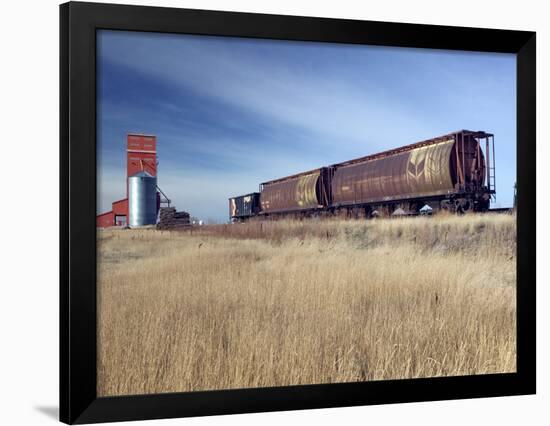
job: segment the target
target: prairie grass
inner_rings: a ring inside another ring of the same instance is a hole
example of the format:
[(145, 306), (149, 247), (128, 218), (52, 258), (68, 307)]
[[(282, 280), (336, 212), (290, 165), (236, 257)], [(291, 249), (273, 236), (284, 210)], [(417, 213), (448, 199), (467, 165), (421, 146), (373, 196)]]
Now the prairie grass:
[(146, 230), (107, 230), (98, 232), (98, 394), (103, 396), (322, 383), (512, 372), (516, 370), (515, 277), (516, 228), (514, 215), (468, 215), (425, 218), (381, 219), (366, 221), (283, 221), (200, 227), (181, 232)]

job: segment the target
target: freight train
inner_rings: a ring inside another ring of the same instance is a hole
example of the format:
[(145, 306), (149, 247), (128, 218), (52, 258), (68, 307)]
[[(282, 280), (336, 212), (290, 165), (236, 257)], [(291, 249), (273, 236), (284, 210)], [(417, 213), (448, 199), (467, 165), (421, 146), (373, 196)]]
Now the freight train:
[(489, 209), (491, 197), (495, 195), (495, 160), (494, 135), (483, 131), (463, 130), (387, 151), (261, 183), (258, 192), (229, 198), (229, 215), (231, 221), (245, 221), (252, 218), (311, 217), (337, 215), (347, 217), (369, 217), (381, 214), (416, 214), (422, 211), (434, 212), (440, 210), (462, 213), (473, 211), (481, 212)]

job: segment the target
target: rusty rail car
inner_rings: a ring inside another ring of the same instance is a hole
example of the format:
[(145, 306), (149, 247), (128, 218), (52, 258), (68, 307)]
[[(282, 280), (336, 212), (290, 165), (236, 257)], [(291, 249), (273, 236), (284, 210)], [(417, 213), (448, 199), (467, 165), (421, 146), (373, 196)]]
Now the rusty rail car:
[[(235, 210), (230, 208), (230, 220), (245, 220), (251, 217), (292, 217), (338, 215), (364, 217), (379, 214), (383, 211), (388, 213), (403, 212), (416, 215), (426, 204), (435, 211), (442, 209), (457, 212), (489, 210), (490, 200), (496, 194), (495, 181), (495, 160), (494, 135), (483, 131), (462, 130), (445, 135), (383, 152), (261, 183), (258, 193), (253, 193), (252, 202), (258, 209), (248, 215), (235, 215)], [(239, 204), (244, 196), (230, 198), (230, 205)]]

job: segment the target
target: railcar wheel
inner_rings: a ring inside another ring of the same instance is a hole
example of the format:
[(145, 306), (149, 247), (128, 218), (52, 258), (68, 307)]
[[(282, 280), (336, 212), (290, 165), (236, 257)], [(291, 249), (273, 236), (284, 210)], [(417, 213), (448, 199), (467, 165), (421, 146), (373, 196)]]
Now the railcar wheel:
[(464, 213), (468, 213), (472, 211), (473, 211), (473, 203), (469, 200), (465, 200), (465, 201), (461, 206), (461, 212)]
[(472, 210), (472, 204), (470, 200), (464, 198), (460, 198), (460, 199), (455, 200), (455, 208), (456, 212), (460, 214), (464, 214)]

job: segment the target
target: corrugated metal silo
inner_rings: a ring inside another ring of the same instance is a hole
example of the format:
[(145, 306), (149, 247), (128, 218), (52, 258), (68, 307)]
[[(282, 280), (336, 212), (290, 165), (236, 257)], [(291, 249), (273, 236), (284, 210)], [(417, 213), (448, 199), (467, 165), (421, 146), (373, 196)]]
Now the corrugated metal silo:
[(129, 214), (129, 227), (137, 227), (156, 224), (157, 214), (157, 192), (156, 177), (151, 175), (146, 172), (141, 171), (128, 178)]

